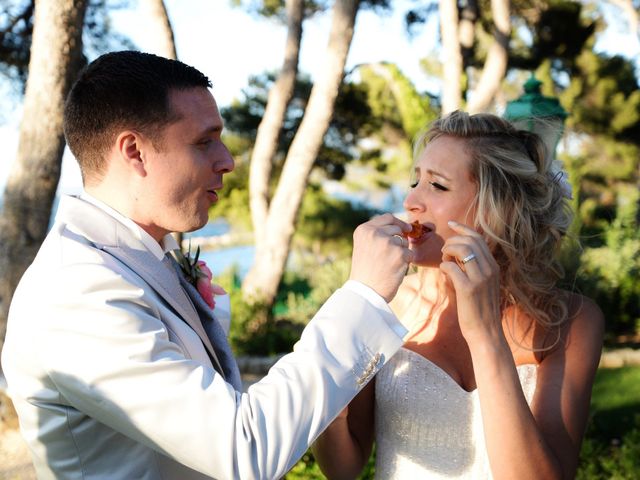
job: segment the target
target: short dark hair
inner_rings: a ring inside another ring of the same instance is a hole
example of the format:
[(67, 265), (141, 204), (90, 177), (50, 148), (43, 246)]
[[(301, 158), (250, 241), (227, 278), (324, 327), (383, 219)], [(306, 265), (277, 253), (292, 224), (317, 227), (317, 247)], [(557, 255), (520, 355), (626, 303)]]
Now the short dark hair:
[(78, 161), (85, 182), (88, 174), (101, 174), (105, 167), (104, 160), (106, 152), (120, 130), (130, 128), (145, 133), (155, 142), (160, 142), (159, 134), (162, 128), (176, 119), (176, 114), (171, 110), (170, 95), (171, 90), (182, 90), (199, 87), (210, 88), (212, 83), (206, 76), (195, 68), (176, 60), (172, 60), (151, 54), (134, 51), (120, 51), (104, 54), (84, 68), (67, 96), (64, 113), (64, 131), (67, 144)]

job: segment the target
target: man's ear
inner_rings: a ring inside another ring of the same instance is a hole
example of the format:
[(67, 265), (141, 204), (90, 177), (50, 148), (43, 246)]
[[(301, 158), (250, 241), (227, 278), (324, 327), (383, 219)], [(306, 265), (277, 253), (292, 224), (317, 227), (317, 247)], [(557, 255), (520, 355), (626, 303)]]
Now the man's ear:
[(143, 177), (147, 175), (146, 166), (144, 159), (145, 143), (142, 135), (138, 132), (127, 130), (121, 132), (117, 137), (116, 145), (118, 150), (120, 160), (132, 171)]

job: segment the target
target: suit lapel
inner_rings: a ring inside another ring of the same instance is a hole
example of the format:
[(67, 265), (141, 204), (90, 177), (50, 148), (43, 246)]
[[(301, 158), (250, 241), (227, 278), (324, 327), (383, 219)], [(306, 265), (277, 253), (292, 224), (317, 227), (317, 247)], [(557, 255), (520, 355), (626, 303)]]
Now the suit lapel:
[(217, 354), (225, 379), (234, 386), (236, 390), (241, 391), (242, 387), (241, 378), (237, 363), (231, 351), (231, 348), (227, 339), (227, 335), (222, 326), (213, 313), (212, 309), (208, 306), (194, 286), (187, 280), (178, 263), (175, 259), (171, 258), (170, 264), (175, 271), (184, 292), (186, 292), (197, 312), (206, 333)]
[(141, 241), (134, 236), (130, 229), (102, 210), (87, 202), (73, 197), (64, 197), (59, 208), (58, 220), (67, 223), (67, 227), (88, 239), (98, 248), (110, 254), (129, 268), (151, 286), (198, 335), (205, 347), (217, 371), (224, 375), (221, 365), (194, 306), (181, 285), (177, 275), (170, 265), (166, 265), (149, 252)]

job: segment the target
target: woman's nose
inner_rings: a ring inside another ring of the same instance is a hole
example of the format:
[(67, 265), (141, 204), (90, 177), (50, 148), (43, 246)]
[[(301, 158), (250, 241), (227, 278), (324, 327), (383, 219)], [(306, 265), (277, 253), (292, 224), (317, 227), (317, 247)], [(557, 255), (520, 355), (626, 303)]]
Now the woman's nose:
[(425, 207), (424, 203), (420, 197), (419, 193), (417, 190), (418, 186), (410, 190), (406, 196), (404, 200), (403, 205), (404, 209), (408, 212), (417, 212), (424, 211)]

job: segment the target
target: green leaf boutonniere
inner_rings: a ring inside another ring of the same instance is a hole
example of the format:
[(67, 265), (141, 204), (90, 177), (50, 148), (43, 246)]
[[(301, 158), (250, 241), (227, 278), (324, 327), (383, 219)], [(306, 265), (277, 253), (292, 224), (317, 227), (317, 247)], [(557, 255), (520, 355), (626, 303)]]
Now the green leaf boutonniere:
[(191, 246), (185, 254), (178, 250), (173, 251), (177, 260), (187, 280), (193, 285), (210, 308), (215, 308), (215, 295), (225, 295), (226, 291), (221, 287), (212, 283), (212, 272), (203, 260), (199, 260), (200, 252), (200, 247), (198, 246), (194, 255), (191, 254)]

